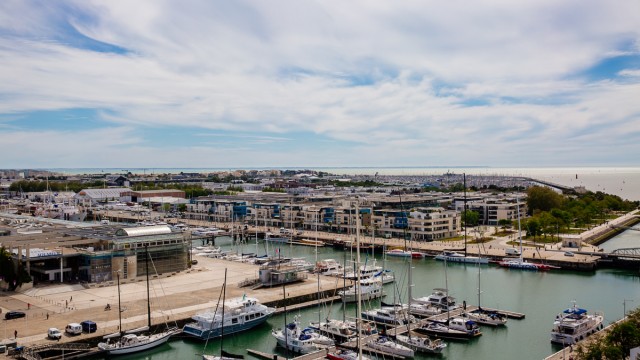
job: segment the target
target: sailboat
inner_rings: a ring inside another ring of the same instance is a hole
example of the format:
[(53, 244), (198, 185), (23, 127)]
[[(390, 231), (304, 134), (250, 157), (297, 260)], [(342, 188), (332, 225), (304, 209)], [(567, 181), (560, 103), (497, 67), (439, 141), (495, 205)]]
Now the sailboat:
[[(119, 332), (115, 334), (105, 336), (106, 342), (102, 342), (98, 344), (98, 348), (109, 355), (120, 355), (133, 353), (153, 348), (158, 346), (167, 342), (170, 337), (181, 332), (180, 328), (174, 327), (169, 327), (160, 333), (148, 335), (138, 335), (131, 332), (138, 332), (147, 331), (151, 326), (149, 290), (149, 278), (148, 261), (149, 255), (147, 246), (145, 248), (145, 260), (147, 272), (147, 311), (148, 323), (147, 327), (131, 330), (127, 333)], [(122, 329), (122, 315), (120, 289), (120, 273), (118, 270), (117, 275), (118, 302), (119, 328)], [(118, 340), (111, 342), (112, 338), (118, 338)]]
[(489, 311), (482, 309), (481, 304), (481, 275), (480, 266), (478, 266), (478, 309), (472, 312), (465, 312), (462, 316), (481, 324), (495, 326), (502, 326), (506, 325), (507, 321), (507, 317), (505, 315), (498, 313), (494, 311)]
[(490, 259), (477, 256), (469, 256), (467, 253), (467, 225), (466, 218), (468, 210), (467, 202), (466, 187), (466, 174), (463, 174), (464, 200), (464, 212), (465, 216), (464, 233), (464, 254), (451, 250), (446, 250), (441, 253), (434, 258), (437, 260), (445, 260), (451, 262), (467, 263), (482, 264), (488, 264)]
[[(396, 334), (395, 339), (398, 343), (407, 347), (415, 351), (438, 354), (442, 352), (447, 346), (441, 339), (432, 340), (427, 336), (418, 336), (417, 333), (412, 333), (409, 323), (407, 326), (407, 335), (401, 334), (400, 335)], [(408, 263), (409, 267), (408, 272), (408, 300), (409, 304), (408, 307), (410, 312), (412, 304), (412, 262), (409, 258)]]
[[(244, 359), (244, 356), (230, 353), (224, 351), (223, 343), (224, 337), (224, 326), (220, 326), (221, 333), (220, 340), (220, 356), (216, 356), (203, 354), (203, 360), (225, 360)], [(225, 267), (225, 271), (224, 282), (222, 292), (223, 293), (222, 298), (223, 299), (222, 304), (222, 308), (223, 310), (221, 314), (221, 320), (220, 324), (224, 324), (224, 313), (226, 293), (227, 275), (227, 270)], [(205, 347), (206, 349), (206, 342)]]
[[(451, 318), (450, 313), (450, 307), (447, 307), (447, 318), (444, 323), (433, 321), (415, 330), (416, 332), (429, 335), (440, 338), (457, 339), (466, 340), (470, 338), (482, 335), (477, 324), (474, 321), (465, 319), (459, 317)], [(445, 259), (445, 287), (443, 295), (445, 299), (449, 299), (448, 292), (447, 267), (447, 262)]]
[(502, 267), (517, 269), (528, 270), (548, 270), (550, 267), (544, 264), (537, 264), (529, 262), (523, 259), (521, 227), (520, 216), (520, 212), (519, 201), (516, 197), (517, 207), (518, 233), (519, 243), (520, 249), (518, 258), (505, 258), (498, 263)]
[[(278, 345), (294, 352), (297, 353), (305, 354), (317, 351), (334, 345), (334, 341), (328, 337), (320, 334), (311, 328), (302, 328), (299, 319), (298, 315), (294, 315), (294, 321), (286, 325), (286, 304), (285, 306), (285, 322), (286, 326), (282, 329), (276, 329), (272, 330), (272, 336), (275, 337)], [(285, 284), (283, 284), (283, 297), (286, 292)]]

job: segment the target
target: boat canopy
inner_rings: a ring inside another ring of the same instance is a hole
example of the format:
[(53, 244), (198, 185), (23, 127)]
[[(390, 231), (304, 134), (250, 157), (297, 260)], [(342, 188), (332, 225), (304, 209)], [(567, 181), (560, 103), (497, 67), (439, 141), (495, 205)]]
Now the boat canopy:
[(139, 236), (155, 235), (166, 234), (170, 234), (172, 231), (170, 227), (166, 225), (157, 225), (155, 226), (145, 226), (137, 227), (121, 228), (116, 231), (116, 236), (124, 236), (128, 237)]
[(581, 315), (587, 313), (587, 310), (585, 309), (573, 307), (574, 308), (569, 308), (563, 311), (567, 314), (572, 314)]

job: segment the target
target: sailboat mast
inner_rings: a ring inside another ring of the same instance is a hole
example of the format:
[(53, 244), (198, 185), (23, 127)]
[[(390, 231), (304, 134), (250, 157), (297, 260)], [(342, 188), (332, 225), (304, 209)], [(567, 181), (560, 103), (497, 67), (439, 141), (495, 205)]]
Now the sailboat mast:
[[(225, 268), (224, 282), (223, 287), (223, 302), (221, 320), (221, 341), (220, 339), (221, 345), (220, 343), (221, 359), (223, 356), (223, 349), (224, 329), (224, 325), (225, 303), (226, 295), (227, 273), (227, 268)], [(214, 315), (213, 320), (214, 322), (215, 320), (215, 313)]]
[(464, 252), (465, 258), (467, 255), (467, 228), (468, 218), (467, 220), (468, 214), (467, 203), (466, 182), (466, 173), (463, 173), (463, 177), (464, 199)]
[(122, 314), (121, 307), (121, 303), (120, 288), (120, 284), (119, 280), (120, 276), (120, 272), (118, 269), (117, 274), (117, 279), (118, 299), (118, 304), (119, 324), (119, 328), (121, 335), (122, 333), (122, 329), (121, 312)]
[(145, 258), (146, 276), (147, 296), (147, 306), (148, 314), (147, 312), (148, 318), (148, 327), (151, 328), (150, 304), (149, 281), (149, 269), (148, 262), (149, 256), (148, 249), (148, 245), (145, 245)]
[[(318, 323), (320, 327), (321, 317), (321, 304), (320, 281), (320, 274), (321, 273), (317, 272), (317, 289), (318, 311)], [(316, 267), (318, 264), (318, 229), (319, 215), (319, 211), (316, 215), (315, 238), (315, 261)]]
[(520, 250), (519, 248), (520, 256), (521, 261), (522, 259), (522, 242), (521, 229), (520, 210), (519, 199), (520, 198), (516, 197), (517, 206), (517, 210), (518, 230), (518, 234), (519, 242)]
[(362, 359), (361, 332), (361, 303), (360, 272), (360, 232), (359, 209), (359, 205), (356, 201), (355, 210), (356, 208), (356, 263), (355, 270), (356, 268), (357, 304), (357, 311), (356, 324), (357, 336), (358, 358)]

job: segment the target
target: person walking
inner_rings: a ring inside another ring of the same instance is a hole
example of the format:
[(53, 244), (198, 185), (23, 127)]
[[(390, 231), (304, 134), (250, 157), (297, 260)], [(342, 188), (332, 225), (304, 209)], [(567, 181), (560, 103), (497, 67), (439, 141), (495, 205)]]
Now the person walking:
[(18, 332), (16, 331), (18, 330), (14, 330), (14, 339), (17, 339)]

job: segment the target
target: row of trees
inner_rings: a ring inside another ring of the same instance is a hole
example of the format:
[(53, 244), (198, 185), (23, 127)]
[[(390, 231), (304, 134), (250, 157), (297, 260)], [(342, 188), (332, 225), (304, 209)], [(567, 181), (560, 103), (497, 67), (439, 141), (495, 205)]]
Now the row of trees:
[(561, 232), (570, 232), (570, 228), (583, 228), (599, 222), (604, 222), (613, 212), (628, 212), (638, 207), (638, 203), (624, 200), (617, 196), (598, 192), (589, 192), (582, 194), (568, 196), (557, 193), (550, 188), (534, 186), (527, 190), (527, 205), (529, 218), (523, 221), (523, 226), (529, 235), (536, 237), (542, 236), (544, 237)]
[(104, 180), (97, 180), (85, 183), (74, 181), (69, 182), (43, 181), (36, 181), (20, 180), (22, 181), (13, 182), (10, 186), (9, 190), (13, 192), (43, 192), (48, 190), (53, 192), (68, 191), (78, 192), (85, 188), (100, 188), (105, 186)]

